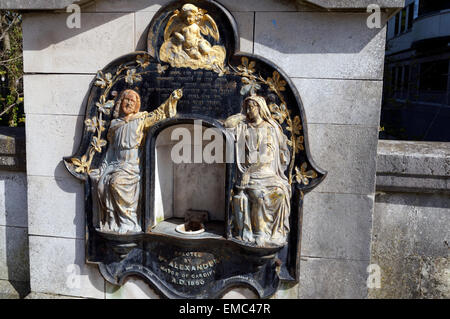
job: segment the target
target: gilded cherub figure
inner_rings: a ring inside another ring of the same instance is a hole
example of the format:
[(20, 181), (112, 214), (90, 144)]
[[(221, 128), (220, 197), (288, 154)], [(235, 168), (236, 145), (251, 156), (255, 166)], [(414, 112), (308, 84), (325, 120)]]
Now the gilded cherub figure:
[(210, 15), (208, 15), (206, 10), (199, 8), (192, 4), (185, 4), (180, 10), (176, 10), (169, 20), (165, 29), (164, 36), (164, 42), (160, 49), (160, 60), (170, 63), (172, 67), (189, 67), (193, 69), (203, 69), (212, 70), (223, 69), (226, 53), (226, 49), (222, 46), (216, 45), (212, 46), (202, 35), (211, 36), (214, 40), (219, 41), (220, 37), (217, 25)]
[(127, 89), (122, 92), (117, 102), (107, 136), (109, 146), (104, 159), (100, 168), (92, 170), (89, 176), (93, 182), (93, 193), (97, 201), (100, 220), (100, 230), (121, 233), (130, 233), (141, 232), (141, 226), (139, 220), (138, 211), (141, 183), (141, 166), (142, 150), (141, 146), (147, 129), (163, 119), (175, 116), (177, 112), (177, 104), (182, 95), (182, 89), (174, 90), (168, 100), (152, 112), (140, 112), (141, 100), (139, 95), (135, 90)]

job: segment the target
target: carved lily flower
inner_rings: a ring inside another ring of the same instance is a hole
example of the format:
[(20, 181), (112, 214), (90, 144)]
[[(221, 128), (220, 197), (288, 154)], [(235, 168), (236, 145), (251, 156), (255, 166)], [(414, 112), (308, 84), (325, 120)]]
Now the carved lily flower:
[(249, 92), (251, 96), (252, 95), (256, 94), (256, 91), (262, 88), (261, 87), (256, 81), (255, 81), (245, 77), (244, 78), (243, 76), (242, 81), (245, 85), (241, 87), (240, 94), (246, 96)]
[(74, 170), (78, 173), (85, 173), (89, 172), (90, 168), (89, 167), (90, 165), (88, 161), (87, 162), (87, 157), (88, 156), (84, 155), (80, 158), (82, 159), (72, 158), (71, 161), (77, 168)]
[(102, 151), (102, 147), (106, 146), (108, 141), (100, 139), (96, 136), (92, 138), (91, 144), (94, 148), (96, 152), (101, 153)]
[(102, 71), (98, 71), (96, 76), (96, 80), (95, 85), (100, 87), (103, 88), (104, 88), (110, 84), (112, 80), (112, 76), (111, 73), (106, 73), (104, 76)]
[(95, 132), (98, 128), (100, 131), (101, 132), (105, 130), (105, 126), (104, 128), (106, 122), (104, 120), (100, 120), (96, 117), (93, 117), (95, 118), (85, 120), (85, 125), (88, 132)]
[(147, 68), (150, 64), (149, 56), (145, 55), (138, 55), (136, 59), (136, 61), (142, 68), (143, 69)]
[(163, 65), (159, 64), (157, 66), (157, 71), (159, 74), (163, 74), (169, 67), (168, 65), (161, 66)]
[(138, 82), (142, 80), (142, 76), (138, 74), (136, 74), (136, 69), (130, 69), (132, 70), (127, 70), (127, 74), (125, 78), (125, 82), (131, 85), (135, 82)]
[(244, 76), (247, 76), (254, 73), (256, 64), (253, 60), (249, 64), (249, 59), (246, 57), (242, 57), (241, 62), (242, 64), (237, 67), (238, 70), (243, 73)]
[(94, 118), (85, 120), (85, 126), (87, 131), (90, 132), (95, 132), (98, 124), (97, 119), (95, 116)]
[(304, 150), (304, 146), (303, 145), (304, 141), (304, 137), (300, 135), (301, 136), (297, 136), (297, 138), (295, 140), (295, 151), (297, 154), (300, 150)]
[(296, 175), (295, 173), (296, 181), (300, 184), (308, 185), (310, 181), (309, 180), (309, 179), (313, 179), (317, 177), (318, 176), (316, 172), (313, 170), (306, 171), (307, 167), (307, 163), (306, 162), (302, 164), (299, 172), (298, 167), (295, 167)]
[(105, 97), (103, 94), (100, 98), (100, 101), (96, 103), (97, 109), (98, 107), (98, 112), (100, 112), (106, 115), (109, 115), (111, 110), (114, 106), (114, 100), (111, 100), (105, 101)]
[(285, 87), (287, 84), (287, 82), (283, 80), (281, 80), (280, 74), (276, 71), (273, 72), (273, 77), (271, 78), (270, 76), (267, 80), (267, 82), (271, 91), (278, 92), (285, 91)]
[(284, 103), (279, 106), (277, 104), (273, 103), (269, 105), (269, 108), (272, 114), (272, 117), (276, 120), (281, 124), (283, 124), (288, 115), (286, 106)]

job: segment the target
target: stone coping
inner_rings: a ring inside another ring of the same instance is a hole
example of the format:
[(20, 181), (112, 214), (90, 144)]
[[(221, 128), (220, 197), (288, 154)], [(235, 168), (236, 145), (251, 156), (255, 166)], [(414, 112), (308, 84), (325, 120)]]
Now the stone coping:
[[(305, 4), (310, 4), (328, 10), (359, 9), (365, 10), (369, 4), (376, 4), (380, 6), (380, 8), (392, 9), (403, 8), (405, 0), (344, 0), (340, 1), (332, 0), (290, 0)], [(91, 0), (2, 0), (0, 4), (0, 9), (31, 10), (61, 10), (72, 4), (77, 4), (82, 5), (93, 1)]]
[(413, 192), (439, 192), (450, 193), (450, 143), (438, 142), (420, 142), (380, 140), (378, 145), (377, 156), (377, 179), (376, 186), (378, 191)]
[(17, 171), (26, 172), (26, 162), (25, 139), (25, 127), (19, 127), (15, 128), (7, 127), (0, 127), (0, 170), (13, 171)]

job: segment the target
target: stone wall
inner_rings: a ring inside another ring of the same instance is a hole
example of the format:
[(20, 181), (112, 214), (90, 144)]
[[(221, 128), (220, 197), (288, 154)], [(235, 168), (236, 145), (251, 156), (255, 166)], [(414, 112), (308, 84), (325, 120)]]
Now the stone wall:
[(381, 274), (381, 287), (370, 291), (369, 298), (450, 298), (450, 157), (450, 143), (381, 141), (378, 150), (377, 191), (375, 209), (373, 220), (373, 235), (371, 262), (380, 266)]
[[(222, 0), (223, 4), (234, 14), (240, 28), (241, 50), (264, 56), (283, 68), (294, 81), (303, 100), (308, 124), (308, 138), (313, 160), (329, 174), (319, 187), (305, 196), (300, 273), (300, 285), (281, 289), (276, 298), (367, 298), (366, 269), (370, 261), (370, 239), (375, 190), (375, 166), (382, 84), (385, 37), (385, 13), (381, 29), (369, 29), (366, 24), (368, 12), (347, 12), (345, 7), (338, 12), (327, 11), (315, 6), (299, 5), (297, 1), (253, 0), (248, 1)], [(82, 9), (81, 29), (67, 29), (66, 24), (67, 12), (28, 12), (23, 15), (25, 108), (27, 119), (28, 218), (31, 274), (31, 290), (36, 293), (48, 293), (69, 296), (100, 298), (119, 298), (139, 294), (139, 280), (118, 289), (104, 282), (96, 266), (84, 264), (84, 192), (82, 184), (69, 175), (62, 164), (62, 157), (73, 154), (80, 141), (88, 89), (96, 71), (123, 54), (145, 49), (146, 27), (155, 13), (166, 1), (162, 0), (116, 1), (99, 0)]]
[(24, 128), (0, 128), (0, 298), (15, 298), (24, 297), (29, 291), (29, 267), (28, 244), (27, 199), (27, 187), (25, 167), (25, 132)]

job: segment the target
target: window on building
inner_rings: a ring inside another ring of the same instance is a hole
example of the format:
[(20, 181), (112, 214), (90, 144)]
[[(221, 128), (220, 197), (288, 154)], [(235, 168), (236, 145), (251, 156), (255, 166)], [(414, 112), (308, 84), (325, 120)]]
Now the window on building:
[(443, 60), (427, 62), (421, 64), (420, 66), (419, 89), (422, 91), (447, 92), (448, 79), (449, 61), (447, 58), (447, 60)]
[(414, 3), (413, 3), (408, 6), (408, 21), (407, 30), (410, 30), (412, 28), (414, 17), (414, 12), (415, 8), (414, 7)]
[(442, 10), (450, 9), (450, 1), (446, 0), (422, 0), (420, 1), (419, 2), (419, 10), (418, 14), (419, 16), (436, 12), (440, 12)]
[(402, 85), (402, 91), (406, 93), (408, 90), (409, 81), (410, 67), (411, 66), (408, 65), (404, 66), (403, 76)]
[(401, 33), (405, 32), (406, 28), (406, 23), (407, 15), (406, 13), (407, 9), (405, 8), (403, 9), (402, 9), (401, 13), (400, 30)]
[(394, 24), (395, 22), (395, 30), (394, 34), (397, 35), (399, 32), (399, 25), (400, 13), (397, 13), (395, 17)]

